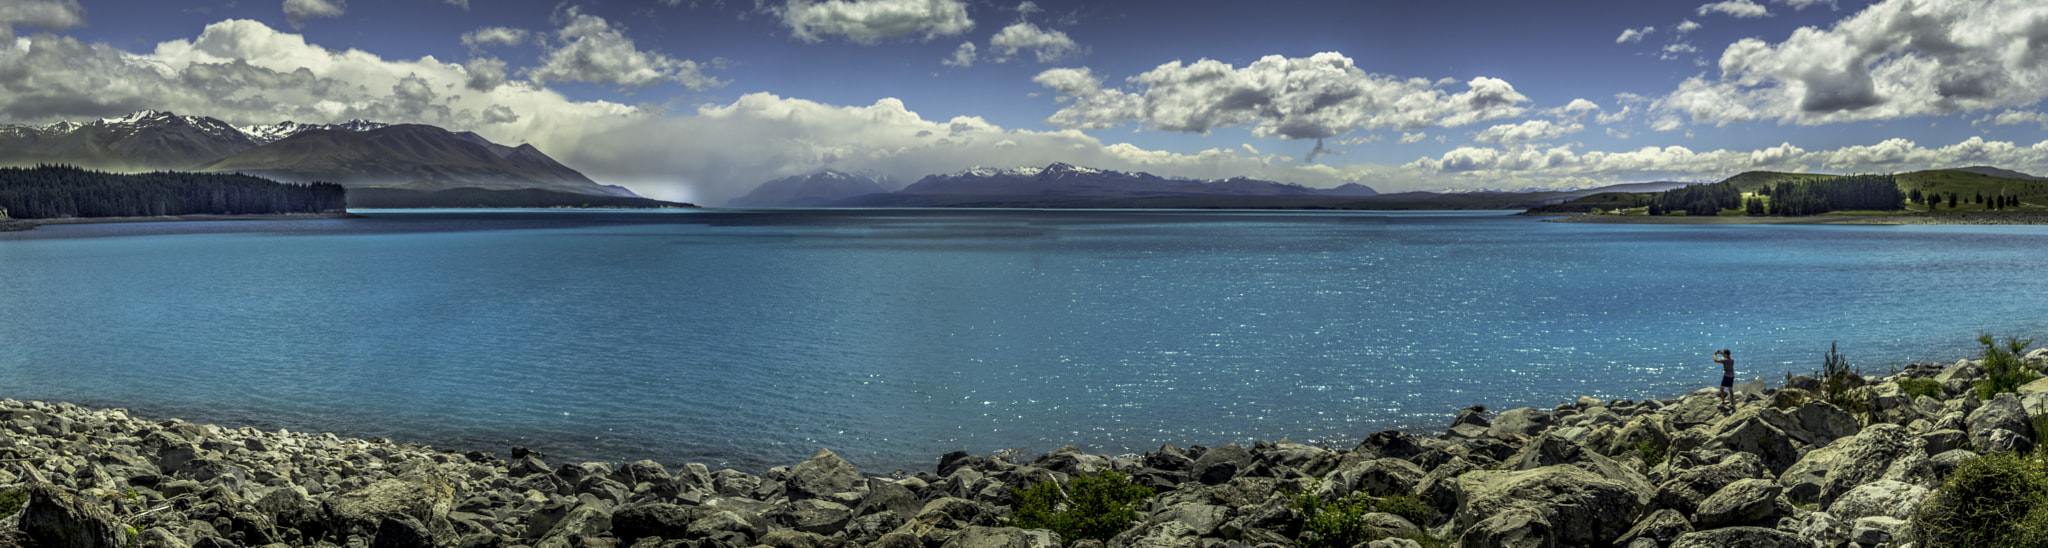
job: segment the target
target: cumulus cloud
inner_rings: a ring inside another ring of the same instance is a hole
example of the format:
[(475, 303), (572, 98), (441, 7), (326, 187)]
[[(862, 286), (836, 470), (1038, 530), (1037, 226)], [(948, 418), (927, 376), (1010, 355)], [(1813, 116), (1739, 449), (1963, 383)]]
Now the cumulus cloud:
[(1989, 0), (1969, 3), (1946, 0), (1884, 0), (1825, 29), (1805, 26), (1775, 45), (1753, 37), (1733, 43), (1720, 55), (1720, 78), (1692, 77), (1654, 105), (1661, 127), (1673, 130), (1686, 122), (1723, 124), (1762, 119), (1805, 125), (1896, 118), (2030, 105), (2048, 96), (2048, 50), (2040, 47), (2048, 33), (2048, 4), (2027, 0)]
[(1632, 28), (1626, 29), (1616, 38), (1615, 43), (1619, 44), (1640, 42), (1643, 38), (1654, 31), (1654, 26), (1646, 26), (1639, 29)]
[(33, 26), (53, 31), (68, 29), (85, 23), (85, 10), (76, 0), (13, 0), (5, 3), (0, 3), (0, 40), (12, 40), (14, 34), (13, 27), (17, 25)]
[(1034, 24), (1026, 22), (1020, 22), (1005, 27), (989, 40), (990, 49), (996, 53), (996, 63), (1005, 62), (1011, 57), (1024, 50), (1032, 50), (1038, 63), (1048, 63), (1060, 60), (1079, 51), (1079, 46), (1063, 32), (1057, 30), (1043, 29)]
[(1528, 142), (1548, 140), (1584, 130), (1584, 125), (1579, 123), (1554, 123), (1548, 120), (1531, 120), (1515, 124), (1495, 125), (1475, 133), (1474, 141), (1482, 143), (1492, 143), (1510, 146)]
[(488, 46), (506, 46), (517, 45), (524, 42), (530, 35), (529, 31), (505, 27), (484, 27), (463, 34), (460, 39), (462, 43), (474, 52)]
[(854, 43), (873, 44), (888, 39), (902, 38), (922, 33), (924, 40), (960, 34), (972, 29), (975, 23), (968, 15), (966, 2), (959, 0), (829, 0), (822, 2), (807, 0), (789, 0), (777, 10), (785, 26), (791, 29), (792, 36), (808, 42), (822, 42), (827, 35), (842, 35)]
[(487, 106), (483, 111), (481, 120), (483, 124), (498, 124), (513, 123), (518, 121), (519, 117), (516, 113), (509, 108), (499, 105), (494, 105)]
[(556, 43), (544, 57), (541, 65), (522, 71), (535, 82), (543, 85), (549, 81), (574, 81), (644, 87), (664, 81), (674, 81), (694, 91), (726, 86), (731, 82), (702, 74), (711, 65), (691, 60), (679, 60), (660, 53), (639, 50), (632, 39), (625, 36), (623, 28), (614, 26), (601, 17), (581, 12), (579, 8), (571, 5), (564, 13), (564, 27), (555, 33)]
[(285, 0), (281, 6), (290, 24), (295, 28), (302, 27), (305, 21), (314, 18), (337, 17), (344, 14), (346, 6), (345, 0)]
[(447, 4), (459, 7), (465, 11), (469, 9), (469, 0), (444, 0)]
[(1220, 127), (1250, 125), (1255, 136), (1289, 139), (1320, 139), (1362, 129), (1393, 128), (1409, 130), (1435, 126), (1454, 127), (1475, 122), (1523, 115), (1528, 99), (1503, 80), (1478, 76), (1465, 83), (1465, 91), (1444, 90), (1448, 83), (1415, 78), (1405, 79), (1364, 72), (1342, 54), (1327, 52), (1304, 58), (1268, 56), (1242, 68), (1206, 58), (1188, 65), (1176, 61), (1125, 79), (1139, 90), (1134, 92), (1105, 88), (1088, 70), (1054, 69), (1040, 74), (1034, 81), (1052, 88), (1070, 103), (1046, 121), (1058, 127), (1076, 129), (1108, 128), (1135, 121), (1147, 129), (1201, 133)]
[(1427, 139), (1428, 135), (1426, 132), (1404, 132), (1398, 141), (1401, 144), (1413, 144)]
[(1603, 111), (1598, 104), (1584, 98), (1575, 98), (1565, 106), (1557, 109), (1556, 114), (1574, 121), (1581, 120), (1589, 114)]
[(972, 66), (977, 56), (977, 47), (971, 42), (963, 42), (956, 49), (951, 57), (941, 60), (942, 65), (961, 68), (967, 68)]
[(473, 58), (464, 66), (470, 76), (465, 84), (466, 88), (477, 91), (488, 92), (493, 90), (507, 82), (507, 62), (496, 58)]
[(1909, 140), (1895, 138), (1868, 145), (1854, 145), (1831, 150), (1809, 150), (1787, 143), (1759, 149), (1696, 151), (1681, 146), (1651, 147), (1619, 152), (1599, 151), (1579, 152), (1565, 146), (1548, 148), (1525, 146), (1518, 148), (1460, 147), (1433, 158), (1427, 156), (1403, 166), (1416, 172), (1455, 177), (1564, 181), (1581, 180), (1618, 182), (1671, 178), (1718, 179), (1743, 171), (1762, 170), (1799, 172), (1870, 173), (1914, 171), (1964, 165), (1992, 165), (2037, 172), (2048, 169), (2048, 140), (2028, 146), (1973, 137), (1957, 144), (1933, 148), (1923, 147)]
[(1988, 124), (1995, 126), (2007, 126), (2031, 124), (2039, 124), (2044, 129), (2048, 129), (2048, 114), (2036, 111), (2008, 109), (1996, 115), (1983, 117), (1971, 122), (1973, 126)]
[(1703, 5), (1697, 8), (1697, 14), (1704, 16), (1714, 14), (1722, 14), (1740, 18), (1752, 18), (1765, 17), (1771, 15), (1767, 7), (1749, 0), (1727, 0)]
[(1702, 25), (1689, 19), (1685, 19), (1679, 24), (1675, 26), (1675, 31), (1682, 34), (1695, 30), (1702, 27)]

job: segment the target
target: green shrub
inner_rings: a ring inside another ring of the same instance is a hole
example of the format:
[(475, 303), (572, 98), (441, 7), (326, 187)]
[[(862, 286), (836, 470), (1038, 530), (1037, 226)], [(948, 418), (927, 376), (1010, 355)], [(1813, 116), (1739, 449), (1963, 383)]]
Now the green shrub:
[(0, 520), (11, 516), (20, 510), (27, 501), (28, 496), (25, 491), (18, 489), (11, 489), (4, 492), (0, 492)]
[(1873, 412), (1868, 400), (1869, 392), (1857, 390), (1859, 372), (1847, 364), (1846, 359), (1837, 352), (1837, 344), (1831, 343), (1829, 351), (1824, 354), (1823, 368), (1813, 374), (1820, 381), (1821, 399), (1859, 418), (1867, 424)]
[(1627, 449), (1640, 453), (1647, 468), (1654, 468), (1665, 460), (1666, 456), (1666, 448), (1658, 446), (1651, 440), (1645, 440), (1640, 441)]
[(1059, 535), (1066, 544), (1083, 539), (1107, 540), (1129, 528), (1139, 517), (1139, 509), (1152, 495), (1151, 488), (1133, 483), (1124, 474), (1114, 471), (1105, 471), (1099, 474), (1075, 476), (1070, 482), (1069, 491), (1052, 481), (1038, 483), (1025, 490), (1011, 490), (1019, 502), (1010, 519), (1012, 526), (1027, 529), (1048, 529)]
[(1943, 395), (1941, 384), (1935, 380), (1918, 378), (1901, 378), (1895, 382), (1909, 398), (1917, 398), (1921, 396), (1926, 396), (1938, 400), (1942, 399)]
[[(1290, 505), (1306, 517), (1299, 539), (1303, 548), (1345, 548), (1385, 538), (1363, 521), (1364, 514), (1378, 512), (1399, 516), (1420, 527), (1427, 527), (1432, 521), (1433, 510), (1418, 497), (1411, 494), (1394, 495), (1375, 499), (1356, 492), (1333, 503), (1323, 502), (1311, 489), (1296, 496)], [(1446, 546), (1443, 540), (1425, 534), (1410, 538), (1425, 546)]]
[(1990, 400), (2000, 393), (2015, 391), (2021, 386), (2040, 377), (2028, 368), (2021, 358), (2032, 339), (2023, 340), (2008, 336), (2002, 349), (1989, 333), (1980, 335), (1977, 341), (1985, 346), (1982, 365), (1986, 378), (1976, 384), (1977, 394), (1981, 400)]
[(1986, 455), (1962, 461), (1941, 487), (1926, 499), (1913, 517), (1912, 530), (1922, 546), (2022, 547), (2048, 545), (2048, 465), (2038, 456), (2006, 452)]

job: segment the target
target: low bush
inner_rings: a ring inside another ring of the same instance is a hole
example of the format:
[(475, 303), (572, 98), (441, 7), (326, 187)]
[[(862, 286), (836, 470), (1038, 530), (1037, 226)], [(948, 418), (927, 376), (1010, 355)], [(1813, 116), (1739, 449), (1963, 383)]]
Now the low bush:
[(1942, 387), (1940, 383), (1932, 379), (1916, 378), (1901, 378), (1895, 382), (1909, 398), (1917, 398), (1921, 396), (1926, 396), (1938, 400), (1943, 399)]
[(1114, 471), (1105, 471), (1099, 474), (1074, 476), (1065, 489), (1057, 482), (1049, 481), (1036, 484), (1025, 490), (1011, 490), (1019, 502), (1010, 519), (1012, 526), (1027, 529), (1048, 529), (1059, 535), (1064, 543), (1070, 544), (1081, 539), (1093, 539), (1106, 541), (1129, 528), (1139, 518), (1139, 510), (1153, 494), (1151, 488), (1133, 483), (1124, 474)]
[[(1413, 495), (1396, 495), (1375, 499), (1360, 493), (1354, 493), (1333, 503), (1325, 503), (1311, 490), (1296, 496), (1291, 505), (1306, 517), (1299, 539), (1303, 548), (1346, 548), (1386, 538), (1369, 526), (1362, 518), (1367, 513), (1380, 512), (1399, 516), (1420, 528), (1428, 526), (1432, 520), (1433, 510), (1419, 498)], [(1409, 538), (1426, 547), (1448, 546), (1443, 540), (1425, 534)]]
[(2038, 378), (2038, 374), (2029, 369), (2021, 357), (2032, 339), (2020, 339), (2013, 337), (2006, 338), (2003, 347), (1988, 333), (1980, 335), (1978, 342), (1984, 346), (1982, 365), (1986, 378), (1976, 384), (1978, 398), (1988, 401), (2000, 393), (2017, 391), (2019, 387)]
[(2028, 547), (2048, 546), (2048, 464), (2038, 455), (2005, 452), (1963, 460), (1940, 488), (1929, 496), (1914, 515), (1911, 526), (1921, 546)]
[(1652, 440), (1647, 439), (1638, 442), (1627, 449), (1639, 453), (1642, 457), (1646, 468), (1654, 468), (1664, 461), (1666, 457), (1666, 448), (1659, 446)]

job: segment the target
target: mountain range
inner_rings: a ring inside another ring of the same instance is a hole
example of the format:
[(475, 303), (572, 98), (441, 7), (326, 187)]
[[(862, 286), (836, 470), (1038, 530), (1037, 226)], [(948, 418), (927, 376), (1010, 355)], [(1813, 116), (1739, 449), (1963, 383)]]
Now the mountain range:
[(116, 172), (161, 171), (237, 172), (288, 182), (330, 181), (350, 188), (395, 187), (429, 190), (468, 187), (496, 190), (537, 189), (601, 196), (638, 197), (622, 187), (599, 184), (525, 143), (515, 147), (494, 143), (472, 132), (451, 132), (438, 127), (413, 124), (391, 125), (361, 120), (335, 124), (304, 124), (288, 121), (276, 124), (238, 127), (210, 117), (146, 110), (118, 118), (106, 118), (82, 124), (68, 121), (42, 125), (0, 125), (0, 165), (62, 164)]
[(1003, 169), (978, 167), (954, 173), (929, 175), (902, 189), (886, 193), (878, 181), (830, 170), (766, 182), (749, 194), (728, 204), (740, 207), (1131, 207), (1121, 203), (1134, 201), (1217, 200), (1271, 198), (1355, 199), (1378, 194), (1365, 185), (1347, 184), (1330, 190), (1242, 177), (1211, 181), (1169, 178), (1142, 172), (1125, 172), (1054, 163), (1042, 168), (1020, 167)]

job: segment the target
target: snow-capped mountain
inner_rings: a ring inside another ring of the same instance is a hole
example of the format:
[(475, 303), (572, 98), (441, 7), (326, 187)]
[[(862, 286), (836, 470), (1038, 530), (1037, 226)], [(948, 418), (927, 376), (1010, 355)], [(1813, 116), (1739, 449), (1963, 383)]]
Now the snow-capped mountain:
[(813, 174), (792, 176), (762, 183), (747, 195), (728, 201), (727, 205), (733, 207), (812, 207), (821, 206), (840, 200), (870, 194), (888, 192), (885, 188), (873, 178), (828, 169)]
[(66, 164), (93, 169), (124, 172), (161, 170), (245, 172), (291, 182), (329, 181), (349, 186), (385, 186), (430, 181), (445, 186), (471, 186), (496, 189), (540, 188), (598, 195), (633, 196), (625, 189), (598, 184), (528, 145), (511, 147), (493, 143), (471, 132), (453, 133), (434, 126), (387, 124), (362, 120), (331, 124), (306, 124), (288, 121), (275, 124), (237, 127), (210, 117), (144, 110), (124, 116), (81, 123), (66, 121), (40, 125), (0, 125), (0, 165)]
[(927, 176), (897, 192), (852, 197), (831, 204), (838, 206), (904, 206), (1002, 204), (1029, 205), (1070, 205), (1086, 202), (1099, 204), (1111, 201), (1251, 197), (1364, 197), (1377, 195), (1371, 188), (1354, 183), (1332, 189), (1316, 189), (1299, 185), (1240, 177), (1208, 181), (1164, 177), (1144, 172), (1128, 172), (1087, 167), (1057, 162), (1041, 168), (1033, 167), (997, 168), (977, 167), (953, 173)]

